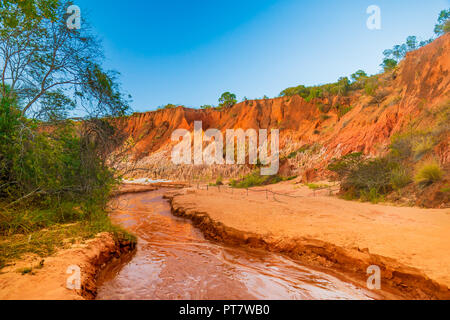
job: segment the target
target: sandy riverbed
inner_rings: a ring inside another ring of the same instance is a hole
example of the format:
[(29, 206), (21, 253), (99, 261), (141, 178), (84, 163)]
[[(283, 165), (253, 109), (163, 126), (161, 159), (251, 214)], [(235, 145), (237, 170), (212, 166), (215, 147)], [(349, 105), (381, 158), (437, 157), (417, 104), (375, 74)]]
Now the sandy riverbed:
[[(0, 277), (0, 300), (77, 300), (92, 299), (95, 297), (97, 288), (96, 283), (96, 276), (103, 266), (124, 253), (131, 251), (133, 246), (125, 244), (117, 244), (109, 233), (103, 233), (82, 245), (77, 245), (70, 249), (62, 250), (51, 256), (44, 259), (32, 256), (16, 262), (1, 270)], [(68, 274), (68, 268), (72, 266), (77, 266), (80, 268), (81, 280), (81, 290), (71, 290), (67, 288), (67, 279), (74, 273)], [(22, 275), (20, 269), (33, 267), (30, 273)], [(43, 261), (42, 267), (39, 267), (41, 261)]]
[(450, 254), (450, 209), (434, 210), (377, 205), (341, 200), (319, 192), (315, 194), (306, 187), (296, 187), (290, 182), (268, 187), (275, 192), (287, 193), (298, 198), (268, 195), (264, 192), (257, 192), (238, 190), (211, 188), (204, 190), (193, 189), (168, 194), (174, 214), (192, 219), (208, 237), (218, 240), (285, 253), (304, 262), (333, 268), (355, 276), (361, 280), (367, 279), (366, 270), (371, 265), (381, 266), (384, 286), (407, 297), (422, 298), (450, 299)]

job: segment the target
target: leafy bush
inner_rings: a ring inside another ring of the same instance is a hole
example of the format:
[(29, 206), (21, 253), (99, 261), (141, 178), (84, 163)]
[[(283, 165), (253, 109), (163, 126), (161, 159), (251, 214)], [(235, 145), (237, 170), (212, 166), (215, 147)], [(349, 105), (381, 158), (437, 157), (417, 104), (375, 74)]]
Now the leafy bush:
[(381, 66), (383, 67), (384, 71), (388, 71), (394, 69), (398, 64), (406, 55), (408, 52), (413, 51), (422, 47), (431, 42), (432, 40), (418, 42), (417, 37), (415, 36), (409, 36), (404, 43), (400, 45), (396, 45), (391, 49), (386, 50), (383, 52), (384, 58), (383, 62)]
[(446, 9), (441, 11), (438, 18), (438, 22), (436, 25), (434, 30), (435, 34), (439, 36), (445, 33), (450, 32), (450, 9)]
[(409, 185), (412, 181), (411, 175), (408, 172), (405, 168), (398, 166), (400, 167), (394, 168), (391, 172), (391, 184), (394, 190), (399, 190)]
[(299, 153), (304, 153), (309, 150), (310, 150), (311, 146), (310, 145), (306, 145), (304, 146), (303, 146), (299, 149), (296, 151), (290, 153), (287, 157), (287, 159), (292, 159), (296, 157)]
[(382, 102), (385, 100), (389, 93), (387, 90), (378, 90), (372, 95), (372, 99), (371, 103), (373, 104), (377, 104), (379, 108), (380, 107)]
[(353, 109), (352, 106), (349, 106), (339, 105), (335, 107), (337, 109), (338, 113), (338, 115), (339, 119), (346, 115), (348, 113)]
[(364, 90), (367, 95), (372, 96), (374, 95), (379, 86), (378, 80), (377, 78), (373, 78), (365, 82)]
[(359, 90), (364, 88), (366, 83), (370, 78), (367, 74), (367, 73), (362, 70), (358, 70), (358, 71), (351, 75), (353, 82), (351, 85), (351, 89), (354, 90)]
[(296, 178), (295, 176), (285, 178), (278, 175), (268, 176), (264, 176), (260, 175), (258, 171), (256, 171), (251, 174), (238, 181), (232, 180), (230, 184), (232, 188), (240, 188), (245, 189), (254, 187), (267, 185), (274, 184), (284, 181), (288, 181), (292, 180)]
[(418, 138), (412, 147), (412, 151), (414, 152), (414, 158), (415, 160), (419, 160), (424, 156), (433, 150), (436, 143), (434, 137), (430, 136), (423, 136), (419, 138)]
[(316, 190), (329, 188), (330, 186), (326, 184), (320, 184), (310, 183), (306, 185), (308, 186), (308, 188), (312, 190)]
[[(118, 146), (123, 145), (124, 136), (113, 118), (127, 115), (129, 99), (122, 93), (114, 71), (104, 71), (100, 63), (103, 57), (100, 45), (87, 27), (75, 32), (61, 26), (65, 25), (66, 2), (57, 1), (5, 1), (0, 12), (0, 41), (2, 66), (0, 92), (0, 266), (16, 252), (24, 252), (32, 247), (36, 249), (51, 248), (57, 237), (62, 243), (66, 230), (70, 229), (83, 237), (94, 232), (112, 231), (112, 227), (105, 209), (110, 190), (119, 181), (107, 165), (115, 160), (110, 157)], [(84, 121), (74, 122), (66, 119), (77, 106), (82, 113)], [(32, 239), (32, 235), (39, 237), (39, 241)], [(69, 221), (72, 226), (65, 226)]]
[(397, 67), (398, 63), (395, 59), (391, 59), (385, 58), (387, 59), (384, 59), (382, 64), (381, 65), (382, 69), (383, 67), (384, 72), (387, 72), (393, 70)]
[(322, 98), (327, 96), (338, 95), (343, 96), (347, 95), (351, 88), (350, 80), (346, 77), (340, 77), (338, 81), (334, 83), (317, 86), (306, 87), (302, 85), (296, 87), (288, 88), (284, 90), (280, 93), (280, 96), (288, 97), (291, 96), (298, 95), (305, 99), (305, 100), (309, 102), (317, 98)]
[(440, 166), (437, 162), (433, 161), (434, 162), (429, 162), (422, 165), (418, 167), (417, 173), (415, 177), (415, 182), (420, 185), (427, 186), (434, 183), (442, 180), (444, 174)]
[(395, 158), (390, 157), (370, 159), (365, 159), (361, 153), (352, 153), (340, 159), (336, 159), (331, 162), (328, 169), (336, 173), (341, 183), (341, 192), (351, 194), (350, 198), (360, 198), (366, 201), (375, 201), (393, 190), (406, 186), (410, 181), (407, 172)]
[(434, 148), (436, 144), (436, 140), (429, 132), (425, 131), (411, 131), (401, 134), (397, 134), (393, 137), (391, 145), (391, 153), (402, 160), (410, 159), (414, 161), (418, 161), (431, 152)]
[[(70, 221), (81, 217), (72, 209), (82, 203), (94, 203), (102, 206), (106, 204), (109, 191), (116, 182), (113, 172), (109, 170), (100, 158), (95, 140), (92, 136), (86, 137), (80, 134), (80, 126), (69, 121), (53, 125), (47, 129), (37, 122), (23, 118), (18, 110), (7, 98), (3, 98), (0, 104), (0, 119), (8, 119), (0, 122), (1, 129), (0, 140), (0, 159), (2, 164), (0, 168), (0, 202), (7, 204), (5, 210), (16, 207), (28, 209), (33, 208), (38, 210), (50, 208), (56, 222), (62, 222), (59, 216), (64, 217)], [(67, 204), (72, 204), (72, 208), (67, 208)], [(9, 222), (2, 220), (3, 226)], [(89, 208), (87, 208), (85, 214), (89, 214)]]
[(237, 103), (237, 99), (235, 94), (228, 92), (226, 92), (222, 94), (222, 95), (219, 99), (219, 108), (229, 108), (233, 106)]
[(218, 176), (218, 178), (217, 178), (215, 183), (211, 183), (208, 185), (213, 186), (221, 186), (225, 184), (223, 184), (223, 180), (222, 176)]
[(176, 105), (172, 104), (168, 104), (166, 105), (158, 108), (161, 110), (165, 110), (176, 109), (177, 107)]
[(340, 180), (343, 180), (347, 176), (353, 171), (356, 170), (359, 165), (363, 159), (363, 154), (359, 152), (360, 153), (352, 153), (345, 156), (340, 159), (333, 159), (329, 165), (328, 170), (335, 172)]
[(368, 78), (368, 76), (366, 72), (362, 70), (358, 70), (358, 71), (351, 75), (352, 80), (356, 82), (364, 80)]
[(385, 201), (385, 199), (384, 195), (379, 193), (376, 188), (373, 188), (368, 191), (364, 190), (361, 190), (360, 198), (361, 200), (366, 202), (370, 202), (374, 204), (377, 204)]

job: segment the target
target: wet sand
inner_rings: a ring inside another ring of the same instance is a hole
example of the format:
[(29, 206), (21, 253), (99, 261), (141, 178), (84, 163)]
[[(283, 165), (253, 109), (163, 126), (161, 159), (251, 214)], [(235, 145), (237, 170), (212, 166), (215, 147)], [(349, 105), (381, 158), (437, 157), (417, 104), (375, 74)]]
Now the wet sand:
[[(128, 246), (124, 243), (116, 243), (111, 234), (105, 233), (99, 235), (94, 239), (86, 241), (84, 244), (74, 246), (70, 249), (60, 250), (55, 254), (44, 259), (33, 256), (25, 257), (11, 266), (1, 270), (0, 277), (0, 300), (78, 300), (93, 299), (96, 295), (97, 286), (96, 281), (96, 276), (103, 266), (114, 260), (115, 258), (133, 250), (134, 246)], [(81, 285), (81, 290), (72, 290), (67, 288), (67, 279), (75, 273), (67, 273), (69, 267), (76, 266), (80, 267)], [(33, 266), (32, 273), (22, 275), (18, 270), (31, 267)], [(39, 267), (40, 261), (44, 261), (43, 267)]]
[(303, 300), (320, 299), (372, 299), (380, 297), (365, 289), (318, 270), (303, 266), (288, 258), (262, 250), (249, 249), (224, 245), (206, 240), (202, 233), (189, 220), (177, 218), (172, 215), (169, 203), (163, 199), (164, 190), (145, 193), (124, 195), (118, 198), (118, 207), (112, 214), (112, 220), (138, 236), (138, 247), (135, 256), (124, 257), (124, 261), (109, 266), (100, 279), (97, 299), (103, 300), (112, 299), (123, 299), (142, 300), (147, 299), (166, 300), (181, 299), (194, 300), (199, 299), (212, 300), (219, 299), (232, 300), (247, 299), (281, 299), (288, 300), (299, 299)]
[(361, 280), (367, 279), (366, 270), (371, 265), (379, 265), (382, 270), (383, 286), (409, 297), (420, 299), (450, 299), (450, 269), (450, 210), (407, 208), (346, 201), (326, 196), (327, 191), (315, 193), (304, 187), (296, 187), (287, 182), (270, 187), (273, 191), (297, 196), (299, 199), (286, 196), (267, 197), (266, 192), (250, 192), (247, 197), (247, 190), (235, 190), (211, 188), (207, 191), (192, 189), (182, 193), (176, 192), (169, 196), (175, 214), (192, 220), (209, 238), (230, 243), (284, 253), (301, 261), (315, 265), (326, 266), (356, 277)]

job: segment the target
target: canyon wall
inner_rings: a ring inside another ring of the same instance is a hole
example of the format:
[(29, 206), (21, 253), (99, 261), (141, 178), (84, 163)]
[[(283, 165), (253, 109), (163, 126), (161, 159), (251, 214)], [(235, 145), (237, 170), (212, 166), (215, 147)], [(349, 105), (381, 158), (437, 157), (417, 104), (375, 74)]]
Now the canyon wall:
[[(449, 142), (449, 123), (442, 123), (449, 119), (450, 101), (450, 34), (446, 34), (425, 47), (409, 53), (396, 70), (378, 76), (379, 86), (375, 94), (369, 95), (363, 89), (350, 91), (347, 96), (336, 96), (324, 99), (315, 99), (309, 102), (299, 96), (283, 97), (273, 99), (245, 101), (234, 106), (220, 111), (214, 109), (204, 110), (190, 109), (182, 107), (133, 115), (120, 120), (129, 138), (134, 171), (128, 173), (130, 177), (144, 177), (183, 180), (211, 180), (220, 175), (232, 178), (249, 172), (253, 169), (246, 166), (216, 166), (210, 167), (174, 166), (171, 161), (171, 151), (174, 144), (171, 140), (172, 133), (177, 129), (194, 130), (194, 121), (202, 121), (204, 130), (215, 127), (223, 132), (227, 129), (279, 129), (282, 164), (282, 174), (304, 176), (307, 181), (327, 174), (325, 168), (330, 159), (354, 152), (363, 152), (369, 156), (378, 156), (388, 152), (393, 135), (410, 130), (428, 130), (440, 126), (442, 132), (435, 154), (443, 166), (447, 166), (450, 161)], [(340, 113), (339, 107), (351, 110), (344, 114)]]

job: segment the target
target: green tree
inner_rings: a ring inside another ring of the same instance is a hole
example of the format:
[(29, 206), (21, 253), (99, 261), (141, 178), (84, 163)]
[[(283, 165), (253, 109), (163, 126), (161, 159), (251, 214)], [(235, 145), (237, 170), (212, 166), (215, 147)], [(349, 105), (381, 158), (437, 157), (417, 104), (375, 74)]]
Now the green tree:
[(346, 77), (341, 77), (340, 79), (339, 77), (337, 84), (336, 82), (335, 90), (338, 95), (345, 95), (348, 93), (350, 86), (350, 80)]
[(380, 65), (382, 66), (384, 71), (386, 72), (392, 70), (397, 67), (398, 63), (395, 59), (391, 59), (385, 58), (387, 59), (384, 59), (382, 64)]
[(366, 79), (368, 76), (366, 72), (362, 70), (358, 70), (353, 74), (351, 76), (352, 80), (356, 82)]
[(6, 85), (10, 86), (10, 92), (17, 95), (22, 114), (33, 118), (45, 120), (60, 120), (65, 118), (76, 106), (83, 110), (87, 117), (121, 116), (126, 113), (130, 98), (123, 95), (117, 82), (118, 72), (102, 70), (102, 50), (97, 40), (91, 33), (86, 24), (79, 30), (69, 30), (66, 26), (66, 12), (69, 2), (53, 0), (9, 0), (0, 2), (0, 81), (3, 89), (1, 95), (6, 96)]
[(444, 34), (445, 33), (450, 32), (450, 9), (446, 9), (448, 10), (442, 10), (439, 15), (438, 19), (438, 23), (436, 25), (434, 30), (435, 34), (439, 36)]
[(159, 108), (160, 109), (164, 109), (168, 110), (169, 109), (173, 109), (177, 108), (177, 106), (173, 104), (168, 104)]
[[(48, 197), (58, 201), (70, 195), (75, 202), (85, 196), (106, 199), (106, 191), (115, 180), (113, 172), (106, 166), (115, 164), (114, 151), (122, 144), (125, 137), (117, 122), (109, 119), (127, 114), (129, 98), (124, 96), (117, 81), (118, 72), (102, 70), (102, 49), (87, 27), (73, 31), (66, 28), (66, 10), (69, 3), (55, 0), (0, 1), (0, 198), (34, 200), (39, 204)], [(82, 121), (75, 123), (66, 119), (75, 107), (84, 112)]]
[(237, 99), (236, 95), (229, 92), (225, 92), (219, 99), (219, 107), (221, 107), (228, 108), (233, 106), (237, 103)]

